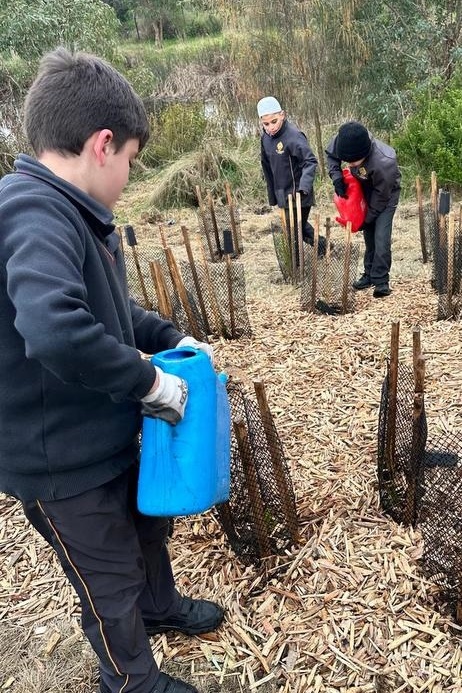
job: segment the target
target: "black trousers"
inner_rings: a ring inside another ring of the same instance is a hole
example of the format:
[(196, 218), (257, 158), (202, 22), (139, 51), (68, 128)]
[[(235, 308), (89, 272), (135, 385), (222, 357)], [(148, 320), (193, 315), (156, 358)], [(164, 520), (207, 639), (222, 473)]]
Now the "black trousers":
[(107, 693), (152, 693), (159, 674), (144, 627), (143, 618), (163, 619), (179, 610), (181, 597), (176, 590), (169, 557), (166, 545), (169, 527), (169, 518), (157, 518), (141, 515), (136, 509), (137, 468), (134, 464), (128, 471), (102, 486), (71, 498), (48, 502), (38, 501), (23, 505), (27, 518), (56, 551), (65, 572), (80, 598), (82, 613), (82, 627), (99, 659), (101, 681)]
[[(301, 207), (301, 221), (303, 242), (307, 243), (312, 246), (314, 245), (314, 227), (308, 222), (308, 218), (311, 208), (311, 206)], [(297, 267), (299, 264), (299, 256), (298, 223), (297, 211), (295, 207), (293, 211), (294, 223), (294, 228), (292, 229), (290, 225), (290, 221), (289, 208), (285, 208), (286, 229), (290, 228), (293, 235), (293, 241), (295, 245), (295, 254)], [(326, 238), (320, 235), (318, 242), (318, 255), (325, 255), (326, 243)]]
[(365, 244), (364, 265), (364, 273), (369, 276), (372, 283), (377, 286), (389, 283), (389, 275), (392, 263), (391, 242), (393, 219), (396, 208), (387, 208), (375, 219), (373, 224), (367, 226), (363, 231)]

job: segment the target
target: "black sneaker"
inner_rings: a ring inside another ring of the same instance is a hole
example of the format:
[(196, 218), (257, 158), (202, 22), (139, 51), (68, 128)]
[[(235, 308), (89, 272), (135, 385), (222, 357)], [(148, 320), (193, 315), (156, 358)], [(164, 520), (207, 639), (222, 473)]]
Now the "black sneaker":
[(198, 689), (180, 679), (172, 677), (160, 671), (159, 677), (153, 690), (152, 693), (200, 693)]
[[(327, 242), (325, 237), (323, 236), (319, 236), (318, 243), (318, 257), (322, 258), (325, 257), (327, 250)], [(330, 243), (330, 249), (332, 249), (334, 244)]]
[(144, 621), (146, 632), (149, 636), (171, 631), (175, 631), (190, 635), (196, 635), (216, 630), (224, 619), (224, 610), (217, 604), (211, 601), (202, 599), (193, 599), (183, 596), (179, 612), (163, 620), (145, 619)]
[[(198, 689), (191, 685), (179, 679), (170, 676), (162, 672), (160, 673), (152, 693), (200, 693)], [(99, 693), (110, 693), (110, 690), (101, 680), (100, 685)]]
[(357, 290), (360, 290), (368, 288), (372, 286), (373, 285), (368, 274), (363, 274), (359, 279), (354, 282), (353, 283), (353, 288)]
[(376, 286), (373, 293), (373, 297), (377, 298), (389, 296), (391, 293), (391, 289), (390, 289), (388, 284), (381, 284)]

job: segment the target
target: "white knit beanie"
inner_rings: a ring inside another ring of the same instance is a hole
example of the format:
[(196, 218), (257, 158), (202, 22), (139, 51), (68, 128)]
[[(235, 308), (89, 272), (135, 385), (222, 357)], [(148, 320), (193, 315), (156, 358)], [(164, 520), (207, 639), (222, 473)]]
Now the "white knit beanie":
[(278, 101), (274, 96), (268, 96), (263, 98), (258, 102), (257, 107), (257, 112), (259, 117), (283, 111)]

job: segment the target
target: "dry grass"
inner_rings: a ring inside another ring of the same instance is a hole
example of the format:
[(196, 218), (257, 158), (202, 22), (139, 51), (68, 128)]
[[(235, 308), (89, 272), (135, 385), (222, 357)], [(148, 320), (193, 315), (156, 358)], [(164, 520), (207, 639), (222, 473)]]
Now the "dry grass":
[[(379, 401), (392, 320), (401, 320), (401, 359), (411, 362), (413, 327), (421, 326), (423, 353), (427, 357), (426, 406), (431, 437), (461, 428), (460, 379), (462, 325), (457, 322), (435, 322), (436, 300), (430, 289), (427, 270), (421, 265), (416, 218), (413, 208), (403, 208), (397, 216), (394, 237), (393, 293), (388, 299), (374, 300), (369, 290), (359, 293), (355, 313), (343, 317), (300, 313), (298, 289), (282, 283), (269, 232), (269, 218), (241, 212), (249, 310), (254, 338), (215, 344), (217, 367), (238, 375), (246, 382), (262, 379), (292, 473), (301, 521), (302, 543), (285, 556), (267, 561), (261, 568), (245, 567), (231, 553), (212, 513), (177, 520), (171, 551), (179, 588), (190, 595), (217, 598), (227, 609), (227, 620), (218, 633), (207, 637), (162, 636), (152, 644), (161, 667), (177, 671), (208, 693), (219, 691), (271, 693), (461, 693), (461, 632), (437, 600), (437, 589), (423, 578), (416, 563), (422, 549), (420, 533), (394, 524), (378, 508), (375, 457)], [(0, 582), (0, 616), (3, 624), (0, 689), (15, 693), (92, 693), (91, 668), (95, 663), (85, 641), (78, 633), (70, 643), (79, 607), (54, 558), (39, 536), (29, 530), (16, 504), (1, 496), (2, 526), (0, 537), (3, 557)], [(172, 213), (177, 223), (168, 229), (169, 242), (180, 250), (179, 223), (195, 228), (194, 214)], [(150, 235), (158, 242), (156, 227), (131, 219), (139, 235)]]

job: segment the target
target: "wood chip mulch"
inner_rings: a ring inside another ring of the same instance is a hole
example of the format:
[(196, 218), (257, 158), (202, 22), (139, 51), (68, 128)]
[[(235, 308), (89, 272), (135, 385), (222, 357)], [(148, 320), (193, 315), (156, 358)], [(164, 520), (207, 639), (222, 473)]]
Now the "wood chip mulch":
[[(354, 314), (333, 316), (300, 312), (298, 288), (282, 283), (267, 222), (263, 233), (256, 216), (242, 214), (242, 224), (249, 314), (253, 332), (252, 339), (215, 343), (216, 366), (250, 385), (262, 379), (289, 465), (297, 499), (302, 542), (282, 556), (270, 558), (260, 566), (244, 566), (229, 548), (213, 512), (177, 520), (170, 547), (179, 589), (191, 596), (217, 599), (226, 609), (227, 619), (218, 632), (197, 638), (163, 635), (153, 642), (155, 657), (162, 667), (177, 662), (188, 669), (190, 681), (202, 689), (271, 693), (460, 693), (462, 689), (461, 631), (440, 599), (438, 589), (422, 576), (418, 562), (423, 550), (419, 531), (397, 525), (379, 508), (375, 460), (380, 391), (388, 356), (392, 321), (400, 320), (402, 361), (412, 364), (412, 330), (419, 326), (426, 365), (426, 410), (431, 437), (461, 429), (462, 325), (456, 321), (435, 321), (437, 301), (420, 258), (416, 216), (396, 215), (392, 296), (373, 300), (371, 290), (358, 292)], [(50, 625), (58, 621), (72, 622), (78, 615), (78, 604), (51, 551), (27, 524), (16, 501), (0, 496), (2, 564), (0, 570), (0, 620), (42, 639), (49, 658), (62, 646), (63, 638)], [(0, 676), (0, 690), (15, 691), (15, 675)]]

